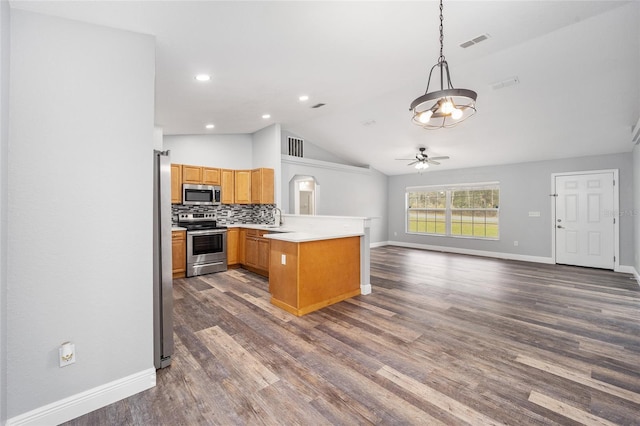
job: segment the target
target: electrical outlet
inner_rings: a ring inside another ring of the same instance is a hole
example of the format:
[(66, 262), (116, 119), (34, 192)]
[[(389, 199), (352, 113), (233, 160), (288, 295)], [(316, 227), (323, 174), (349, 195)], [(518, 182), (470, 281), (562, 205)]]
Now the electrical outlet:
[(518, 246), (519, 242), (517, 241), (515, 241), (513, 242), (514, 246)]
[(281, 257), (281, 263), (282, 265), (286, 265), (286, 254), (282, 254)]
[(75, 351), (75, 344), (68, 342), (64, 342), (59, 348), (59, 367), (63, 367), (67, 366), (76, 362)]

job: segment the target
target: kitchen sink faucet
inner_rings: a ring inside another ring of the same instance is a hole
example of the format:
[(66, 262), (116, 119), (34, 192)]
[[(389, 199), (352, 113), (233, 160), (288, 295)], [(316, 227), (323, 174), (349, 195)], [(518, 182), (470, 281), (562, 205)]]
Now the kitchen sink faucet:
[(283, 225), (282, 214), (282, 212), (280, 208), (276, 207), (273, 210), (274, 219), (275, 221), (275, 217), (276, 211), (279, 215), (279, 218), (278, 225), (281, 226)]

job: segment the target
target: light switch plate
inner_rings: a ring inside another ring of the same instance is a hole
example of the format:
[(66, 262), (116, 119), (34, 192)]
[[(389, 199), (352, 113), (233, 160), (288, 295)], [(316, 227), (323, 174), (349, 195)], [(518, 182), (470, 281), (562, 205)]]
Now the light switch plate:
[(286, 254), (282, 254), (281, 257), (281, 263), (282, 265), (286, 265)]
[(529, 211), (528, 213), (529, 217), (540, 217), (540, 215), (541, 215), (539, 211)]

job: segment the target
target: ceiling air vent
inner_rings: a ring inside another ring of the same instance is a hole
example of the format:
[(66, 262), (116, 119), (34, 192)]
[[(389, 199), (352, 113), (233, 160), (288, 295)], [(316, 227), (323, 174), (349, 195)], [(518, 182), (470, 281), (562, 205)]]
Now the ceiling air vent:
[(311, 108), (319, 108), (325, 105), (324, 103), (319, 103), (317, 104), (312, 106)]
[(474, 45), (486, 40), (490, 37), (489, 34), (482, 34), (472, 39), (467, 41), (460, 44), (460, 47), (465, 48), (467, 48)]
[(304, 140), (300, 138), (297, 138), (289, 136), (288, 139), (288, 155), (298, 157), (303, 157), (303, 148)]

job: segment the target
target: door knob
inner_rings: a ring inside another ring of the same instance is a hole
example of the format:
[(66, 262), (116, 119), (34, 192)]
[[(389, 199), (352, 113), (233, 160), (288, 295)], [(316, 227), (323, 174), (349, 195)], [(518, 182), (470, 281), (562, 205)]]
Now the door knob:
[(564, 229), (564, 227), (560, 225), (557, 225), (557, 228)]

